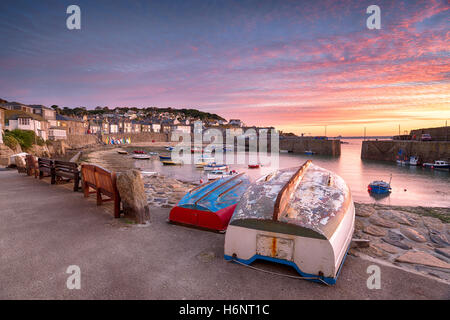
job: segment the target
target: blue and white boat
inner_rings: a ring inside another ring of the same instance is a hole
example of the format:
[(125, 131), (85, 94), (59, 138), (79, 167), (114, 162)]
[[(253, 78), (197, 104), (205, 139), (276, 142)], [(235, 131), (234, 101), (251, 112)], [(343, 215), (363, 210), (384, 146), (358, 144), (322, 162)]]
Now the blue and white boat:
[(372, 181), (368, 186), (368, 192), (374, 194), (386, 194), (391, 193), (392, 190), (390, 184), (391, 180), (389, 183), (384, 181)]
[(169, 222), (199, 227), (221, 232), (227, 229), (229, 221), (240, 198), (250, 185), (250, 181), (247, 175), (242, 173), (233, 176), (212, 180), (197, 187), (189, 191), (171, 211), (169, 217)]
[(171, 156), (170, 155), (168, 156), (164, 156), (160, 155), (159, 157), (161, 161), (167, 160), (171, 160)]
[(204, 171), (222, 170), (228, 170), (228, 166), (224, 164), (209, 163), (209, 164), (203, 167)]

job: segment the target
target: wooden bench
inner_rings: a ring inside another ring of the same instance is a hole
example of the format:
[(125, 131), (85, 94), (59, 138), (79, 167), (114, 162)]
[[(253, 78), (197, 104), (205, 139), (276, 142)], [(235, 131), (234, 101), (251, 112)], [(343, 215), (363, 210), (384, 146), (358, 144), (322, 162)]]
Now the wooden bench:
[(39, 175), (39, 179), (41, 179), (45, 176), (50, 176), (51, 178), (51, 184), (55, 184), (54, 164), (54, 160), (43, 158), (39, 158), (38, 161)]
[(56, 160), (54, 162), (54, 166), (55, 182), (57, 179), (62, 180), (67, 179), (68, 181), (73, 180), (74, 182), (74, 189), (73, 187), (74, 192), (78, 191), (79, 187), (80, 175), (80, 173), (78, 169), (78, 164), (74, 162), (68, 162)]
[(34, 175), (36, 179), (39, 175), (39, 169), (38, 162), (34, 156), (32, 155), (27, 155), (25, 159), (26, 165), (26, 171), (27, 175), (31, 176)]
[[(112, 172), (98, 166), (94, 165), (87, 164), (83, 164), (81, 168), (83, 192), (85, 197), (89, 197), (89, 193), (94, 193), (89, 191), (90, 188), (94, 189), (97, 196), (97, 205), (102, 205), (103, 202), (108, 201), (114, 201), (114, 217), (119, 219), (120, 215), (120, 204), (121, 200), (116, 184), (116, 176), (115, 172)], [(109, 199), (103, 199), (102, 195), (109, 197)]]

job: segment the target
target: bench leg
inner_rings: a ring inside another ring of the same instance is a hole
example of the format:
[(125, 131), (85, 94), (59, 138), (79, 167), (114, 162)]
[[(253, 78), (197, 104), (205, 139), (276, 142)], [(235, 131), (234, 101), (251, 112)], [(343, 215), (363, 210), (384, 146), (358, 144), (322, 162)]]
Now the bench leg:
[(88, 183), (83, 181), (82, 184), (84, 196), (86, 198), (90, 197), (89, 196), (89, 185), (87, 184)]
[(74, 192), (77, 192), (79, 188), (79, 176), (80, 175), (76, 174), (74, 180)]
[(51, 172), (51, 184), (56, 184), (56, 174), (53, 172)]
[(120, 218), (120, 197), (117, 195), (115, 195), (114, 198), (114, 217), (116, 218)]
[(96, 193), (97, 197), (97, 204), (98, 206), (102, 205), (102, 200), (101, 193), (98, 189)]

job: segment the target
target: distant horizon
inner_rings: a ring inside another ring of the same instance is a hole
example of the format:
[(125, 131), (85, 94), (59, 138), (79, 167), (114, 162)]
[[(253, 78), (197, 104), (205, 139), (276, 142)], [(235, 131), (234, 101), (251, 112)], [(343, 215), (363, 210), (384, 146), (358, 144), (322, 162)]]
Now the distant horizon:
[(68, 1), (43, 0), (38, 2), (4, 0), (0, 2), (0, 40), (2, 44), (0, 55), (0, 83), (4, 99), (29, 104), (55, 105), (73, 108), (83, 106), (94, 110), (96, 106), (125, 107), (191, 108), (215, 114), (227, 119), (236, 118), (251, 126), (273, 126), (280, 130), (297, 134), (339, 136), (363, 136), (364, 130), (371, 135), (394, 136), (416, 128), (443, 126), (450, 117), (450, 94), (449, 5), (446, 0), (377, 1), (381, 14), (381, 28), (370, 30), (366, 24), (369, 15), (366, 11), (369, 4), (351, 0), (285, 1), (252, 0), (216, 2), (193, 0), (179, 2), (151, 1), (76, 1), (81, 11), (81, 30), (69, 30), (66, 25)]

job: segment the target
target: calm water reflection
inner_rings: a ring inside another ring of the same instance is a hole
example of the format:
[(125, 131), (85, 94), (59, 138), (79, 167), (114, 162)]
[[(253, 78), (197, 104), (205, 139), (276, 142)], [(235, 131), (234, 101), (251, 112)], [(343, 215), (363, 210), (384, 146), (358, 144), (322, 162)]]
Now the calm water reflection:
[[(450, 172), (425, 169), (420, 167), (400, 166), (393, 163), (370, 161), (362, 161), (360, 157), (362, 140), (351, 140), (346, 140), (350, 144), (342, 144), (341, 157), (312, 156), (288, 154), (280, 154), (279, 163), (280, 168), (298, 166), (308, 159), (312, 159), (313, 163), (335, 172), (345, 179), (351, 190), (354, 200), (367, 203), (372, 202), (395, 205), (428, 206), (450, 207)], [(204, 170), (196, 169), (194, 165), (172, 166), (163, 166), (159, 160), (154, 160), (136, 161), (136, 167), (149, 171), (156, 171), (181, 180), (194, 181), (206, 180)], [(367, 191), (367, 184), (374, 180), (389, 180), (392, 173), (392, 192), (389, 196), (382, 199), (376, 199), (370, 196)], [(230, 165), (230, 169), (234, 169), (240, 172), (246, 171), (251, 178), (255, 179), (275, 169), (269, 165), (256, 169), (248, 169), (247, 165)]]

